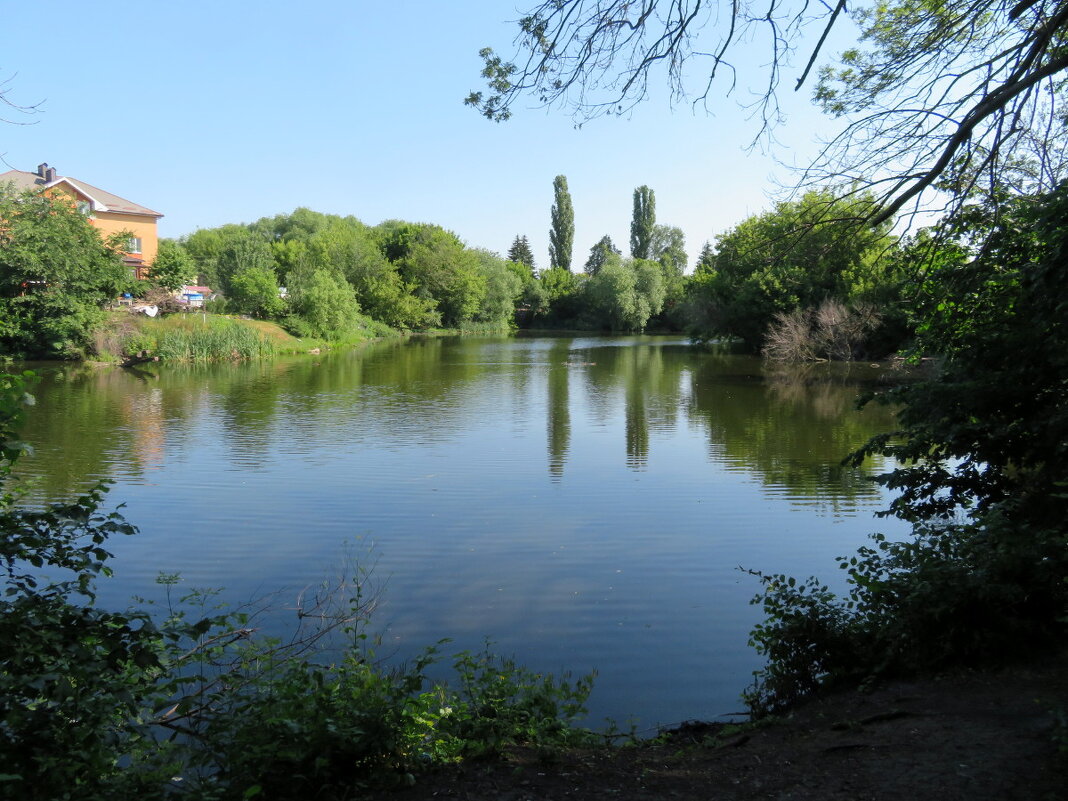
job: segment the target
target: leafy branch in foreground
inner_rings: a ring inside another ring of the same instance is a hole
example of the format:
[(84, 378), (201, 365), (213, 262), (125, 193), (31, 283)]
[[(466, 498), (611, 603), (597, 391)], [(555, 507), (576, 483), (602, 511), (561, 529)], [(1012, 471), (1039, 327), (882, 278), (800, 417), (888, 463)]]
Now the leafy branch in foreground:
[[(487, 48), (481, 51), (487, 90), (472, 92), (465, 101), (493, 121), (507, 120), (518, 102), (528, 97), (545, 106), (565, 106), (579, 122), (603, 115), (626, 114), (662, 83), (674, 98), (706, 107), (718, 78), (729, 96), (740, 84), (749, 87), (761, 137), (784, 119), (777, 93), (797, 50), (808, 55), (794, 88), (798, 91), (819, 61), (828, 33), (850, 16), (859, 31), (856, 43), (820, 69), (813, 100), (842, 125), (798, 178), (805, 189), (839, 183), (877, 196), (874, 224), (890, 221), (900, 212), (936, 208), (940, 197), (958, 211), (974, 193), (1009, 185), (1022, 192), (1048, 192), (1066, 175), (1064, 101), (1068, 56), (1064, 46), (1068, 23), (1068, 2), (1061, 0), (898, 0), (849, 4), (775, 0), (753, 7), (746, 3), (714, 4), (705, 0), (540, 0), (520, 16), (515, 55), (510, 60)], [(755, 47), (764, 53), (754, 66), (745, 64), (747, 52)]]

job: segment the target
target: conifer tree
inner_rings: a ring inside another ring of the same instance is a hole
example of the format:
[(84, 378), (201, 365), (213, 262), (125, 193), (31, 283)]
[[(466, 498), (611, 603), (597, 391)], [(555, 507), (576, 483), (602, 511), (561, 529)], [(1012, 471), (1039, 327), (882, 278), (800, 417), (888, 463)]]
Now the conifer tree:
[(572, 203), (568, 188), (566, 177), (559, 174), (554, 180), (554, 203), (551, 210), (551, 221), (549, 255), (551, 268), (562, 268), (570, 271), (574, 238), (574, 216)]
[(535, 263), (533, 253), (526, 235), (517, 235), (510, 248), (507, 255), (508, 260), (514, 263), (523, 264), (530, 268), (532, 274), (535, 270)]
[(620, 251), (615, 247), (610, 235), (604, 235), (596, 244), (591, 247), (590, 255), (585, 265), (585, 272), (589, 275), (596, 275), (604, 264), (610, 254), (620, 255)]
[(697, 262), (698, 267), (702, 267), (711, 268), (714, 262), (714, 250), (710, 242), (706, 240), (703, 246)]

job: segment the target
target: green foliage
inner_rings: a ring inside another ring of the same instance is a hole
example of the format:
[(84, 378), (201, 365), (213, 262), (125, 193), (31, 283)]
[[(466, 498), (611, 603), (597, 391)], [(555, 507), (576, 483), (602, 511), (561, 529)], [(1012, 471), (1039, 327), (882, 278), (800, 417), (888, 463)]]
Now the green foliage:
[(481, 653), (463, 652), (457, 655), (453, 664), (458, 686), (449, 699), (449, 712), (439, 722), (442, 729), (462, 744), (462, 755), (482, 755), (512, 744), (529, 744), (548, 747), (591, 745), (595, 735), (576, 724), (586, 713), (585, 703), (591, 691), (596, 674), (592, 673), (571, 681), (569, 673), (556, 680), (552, 675), (537, 674), (493, 653), (488, 641)]
[(656, 216), (655, 215), (655, 196), (653, 190), (644, 185), (634, 190), (633, 199), (633, 210), (630, 231), (630, 247), (632, 257), (636, 259), (653, 259), (658, 256), (652, 250)]
[[(511, 322), (514, 302), (534, 278), (529, 263), (524, 276), (501, 268), (498, 256), (491, 259), (464, 245), (456, 235), (436, 225), (389, 220), (372, 229), (353, 217), (341, 217), (299, 208), (290, 214), (264, 218), (247, 226), (224, 226), (190, 235), (183, 244), (203, 276), (211, 276), (227, 296), (226, 306), (212, 310), (283, 320), (287, 328), (301, 336), (344, 337), (364, 315), (393, 329), (507, 327)], [(278, 299), (276, 289), (279, 282), (288, 288), (289, 305)], [(516, 251), (522, 256), (533, 262), (532, 254)]]
[(274, 265), (269, 245), (264, 235), (252, 232), (244, 225), (228, 224), (217, 228), (197, 230), (181, 242), (195, 263), (201, 283), (227, 295), (231, 294), (231, 280), (234, 274), (247, 267), (255, 267), (263, 269), (273, 269)]
[(656, 225), (653, 230), (649, 248), (651, 254), (650, 258), (659, 261), (663, 266), (667, 275), (682, 276), (685, 271), (688, 259), (685, 248), (685, 236), (680, 228), (672, 226)]
[(292, 313), (305, 321), (313, 336), (329, 339), (341, 339), (358, 324), (359, 307), (354, 289), (342, 276), (322, 268), (314, 269), (305, 268), (291, 271), (288, 278), (289, 306)]
[(415, 329), (440, 325), (440, 317), (433, 298), (413, 295), (415, 286), (402, 278), (397, 265), (389, 261), (384, 254), (375, 231), (365, 226), (354, 218), (326, 217), (316, 225), (312, 226), (313, 213), (299, 209), (290, 216), (305, 219), (304, 225), (284, 227), (286, 239), (278, 245), (301, 246), (300, 259), (288, 258), (289, 270), (301, 266), (326, 268), (341, 273), (354, 289), (360, 308), (371, 317), (393, 327)]
[[(116, 761), (123, 751), (119, 743), (136, 734), (129, 722), (135, 717), (137, 696), (151, 681), (150, 670), (158, 664), (152, 645), (155, 630), (144, 614), (107, 612), (93, 607), (95, 577), (109, 574), (104, 562), (110, 555), (104, 546), (109, 536), (131, 534), (134, 530), (117, 515), (98, 514), (103, 486), (72, 502), (39, 509), (17, 509), (17, 494), (7, 485), (13, 466), (25, 448), (13, 435), (30, 398), (26, 391), (34, 377), (28, 372), (21, 376), (0, 376), (0, 583), (0, 640), (5, 644), (0, 654), (0, 764), (3, 768), (5, 788), (26, 799), (92, 799), (104, 797), (94, 791), (119, 773)], [(46, 573), (59, 571), (62, 579), (48, 579)]]
[(828, 298), (846, 303), (857, 301), (886, 302), (899, 282), (890, 271), (892, 263), (886, 256), (894, 243), (886, 225), (872, 228), (861, 222), (871, 209), (871, 200), (862, 196), (840, 200), (827, 191), (806, 193), (799, 201), (776, 204), (775, 210), (748, 219), (717, 239), (716, 252), (709, 262), (705, 253), (695, 271), (690, 290), (692, 302), (700, 308), (693, 322), (694, 333), (700, 337), (729, 336), (740, 338), (753, 350), (762, 346), (767, 328), (777, 314), (788, 313), (797, 308), (815, 308)]
[(484, 250), (474, 250), (473, 252), (478, 261), (478, 269), (484, 280), (485, 292), (475, 319), (480, 322), (506, 330), (514, 324), (514, 319), (516, 304), (524, 290), (525, 283), (533, 281), (528, 271), (513, 269), (518, 263), (502, 259), (497, 254)]
[[(1068, 184), (1049, 194), (969, 209), (948, 232), (956, 235), (957, 248), (937, 247), (918, 299), (925, 323), (918, 329), (918, 347), (941, 353), (943, 363), (936, 377), (904, 385), (881, 397), (898, 406), (899, 430), (876, 437), (850, 458), (855, 465), (870, 453), (893, 457), (902, 465), (877, 479), (895, 492), (890, 512), (914, 525), (911, 539), (892, 543), (881, 537), (839, 565), (848, 572), (849, 595), (839, 601), (814, 579), (802, 586), (782, 576), (764, 577), (763, 604), (769, 619), (753, 632), (753, 644), (770, 659), (748, 699), (756, 712), (770, 710), (830, 681), (931, 670), (958, 663), (972, 665), (1060, 647), (1068, 620), (1068, 554), (1064, 522), (1068, 517), (1068, 310), (1065, 289), (1068, 274)], [(990, 232), (972, 252), (973, 235), (984, 229)]]
[(159, 247), (156, 259), (151, 266), (150, 279), (156, 285), (172, 292), (178, 290), (183, 286), (193, 284), (197, 277), (196, 265), (183, 246), (174, 240), (162, 239), (159, 243)]
[(574, 211), (566, 177), (559, 174), (554, 180), (554, 202), (551, 208), (551, 227), (549, 232), (550, 242), (549, 251), (550, 269), (558, 268), (570, 271), (574, 240)]
[(285, 302), (280, 296), (279, 284), (272, 266), (250, 265), (241, 268), (230, 276), (228, 298), (234, 311), (244, 313), (259, 319), (268, 319), (275, 318), (283, 312), (286, 306)]
[(584, 267), (585, 274), (593, 276), (597, 274), (612, 254), (620, 255), (620, 251), (615, 247), (609, 235), (605, 235), (596, 243), (591, 247), (590, 254)]
[(93, 329), (104, 319), (103, 307), (132, 285), (132, 277), (120, 258), (118, 241), (103, 241), (97, 229), (70, 204), (61, 200), (52, 200), (37, 192), (16, 193), (8, 186), (0, 186), (0, 354), (22, 357), (79, 358), (89, 351)]
[(1028, 525), (1064, 519), (1064, 491), (1068, 484), (1068, 407), (1064, 390), (1068, 383), (1068, 306), (1063, 290), (1068, 273), (1068, 186), (1044, 196), (1009, 200), (996, 206), (970, 208), (953, 231), (958, 241), (984, 226), (994, 229), (970, 259), (947, 259), (943, 248), (915, 300), (922, 322), (917, 331), (917, 349), (942, 355), (942, 368), (937, 379), (903, 387), (885, 395), (884, 402), (905, 404), (899, 415), (901, 430), (872, 441), (865, 452), (886, 453), (908, 465), (883, 481), (899, 493), (892, 508), (896, 514), (910, 520), (949, 515), (961, 507), (983, 512), (1013, 498), (1020, 503), (1013, 517), (1025, 514)]
[(584, 294), (589, 310), (601, 326), (616, 331), (642, 331), (652, 315), (659, 313), (663, 306), (665, 295), (663, 278), (659, 263), (640, 260), (623, 260), (613, 254), (605, 262), (597, 274), (590, 278), (584, 288)]
[(397, 264), (401, 277), (414, 287), (415, 296), (432, 300), (441, 316), (441, 323), (448, 327), (459, 327), (474, 319), (485, 296), (486, 278), (480, 271), (477, 257), (465, 248), (456, 235), (437, 226), (425, 224), (394, 222), (383, 224), (384, 236), (383, 245), (385, 252)]
[(517, 235), (509, 249), (507, 256), (508, 260), (514, 263), (525, 265), (531, 274), (536, 273), (536, 267), (533, 253), (526, 235)]

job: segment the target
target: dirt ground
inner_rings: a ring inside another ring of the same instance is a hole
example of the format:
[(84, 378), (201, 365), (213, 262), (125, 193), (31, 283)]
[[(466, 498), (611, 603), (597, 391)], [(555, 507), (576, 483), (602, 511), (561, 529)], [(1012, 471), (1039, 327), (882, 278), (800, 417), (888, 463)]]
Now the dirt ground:
[(668, 799), (831, 801), (958, 801), (1068, 801), (1068, 749), (1068, 708), (1068, 661), (1063, 658), (1036, 666), (989, 673), (971, 673), (881, 687), (869, 692), (846, 692), (808, 702), (788, 716), (745, 733), (699, 724), (689, 725), (666, 741), (604, 750), (569, 751), (548, 758), (529, 749), (515, 749), (496, 761), (468, 764), (420, 778), (415, 787), (382, 795), (397, 801), (461, 800), (542, 801), (553, 799), (613, 799), (617, 801)]

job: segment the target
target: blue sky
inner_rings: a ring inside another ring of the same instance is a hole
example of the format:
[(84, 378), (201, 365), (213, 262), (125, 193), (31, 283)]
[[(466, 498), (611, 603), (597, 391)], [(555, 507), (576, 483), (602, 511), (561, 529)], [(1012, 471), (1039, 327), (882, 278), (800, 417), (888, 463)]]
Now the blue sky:
[[(0, 125), (0, 154), (8, 167), (32, 171), (41, 162), (163, 213), (161, 235), (174, 237), (230, 222), (245, 222), (302, 207), (359, 218), (370, 225), (392, 218), (441, 224), (470, 244), (504, 253), (517, 233), (529, 236), (539, 266), (546, 266), (553, 176), (567, 175), (575, 209), (576, 241), (573, 269), (581, 269), (591, 245), (606, 233), (626, 252), (633, 190), (643, 183), (655, 190), (658, 222), (683, 228), (692, 263), (704, 242), (771, 204), (767, 193), (790, 177), (770, 156), (792, 163), (808, 154), (820, 120), (805, 96), (789, 93), (790, 122), (777, 133), (782, 144), (767, 155), (744, 151), (755, 130), (735, 100), (721, 100), (713, 116), (655, 97), (627, 118), (598, 119), (577, 129), (564, 111), (520, 108), (506, 124), (489, 123), (461, 102), (470, 90), (480, 88), (478, 49), (488, 45), (510, 55), (517, 14), (513, 2), (424, 0), (287, 2), (235, 0), (96, 4), (41, 0), (6, 7), (0, 79), (7, 79), (8, 99), (21, 104), (40, 103), (40, 113), (29, 117), (4, 109), (0, 117), (33, 125)], [(759, 46), (748, 55), (760, 61)]]

